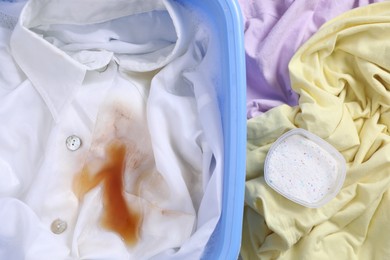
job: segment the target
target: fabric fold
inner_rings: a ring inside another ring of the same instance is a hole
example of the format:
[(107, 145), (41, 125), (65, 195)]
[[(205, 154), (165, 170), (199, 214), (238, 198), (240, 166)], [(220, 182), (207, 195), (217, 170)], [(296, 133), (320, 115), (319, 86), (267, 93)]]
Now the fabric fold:
[[(384, 259), (388, 257), (390, 245), (388, 237), (389, 228), (387, 224), (390, 201), (388, 195), (390, 186), (389, 167), (390, 141), (388, 129), (389, 125), (388, 117), (390, 106), (388, 90), (390, 86), (389, 75), (390, 68), (388, 46), (390, 46), (390, 2), (369, 5), (350, 11), (327, 23), (296, 52), (289, 65), (292, 88), (300, 97), (298, 106), (292, 107), (285, 105), (274, 108), (259, 116), (248, 121), (247, 172), (243, 240), (241, 253), (244, 259), (363, 259), (374, 254), (374, 259)], [(347, 175), (343, 188), (335, 198), (323, 207), (316, 209), (305, 208), (286, 199), (266, 185), (263, 175), (263, 164), (270, 145), (283, 133), (294, 127), (303, 128), (321, 137), (339, 150), (347, 161)], [(382, 226), (382, 231), (376, 228)]]
[(255, 1), (239, 0), (240, 6), (242, 10), (244, 18), (245, 34), (245, 45), (247, 76), (247, 119), (255, 117), (272, 108), (283, 104), (287, 104), (293, 106), (298, 104), (298, 95), (291, 87), (290, 78), (288, 72), (288, 64), (296, 51), (325, 23), (331, 19), (353, 8), (381, 1), (379, 0), (356, 0), (334, 1), (320, 0), (308, 1), (304, 0), (300, 1), (286, 1), (282, 0), (272, 1)]

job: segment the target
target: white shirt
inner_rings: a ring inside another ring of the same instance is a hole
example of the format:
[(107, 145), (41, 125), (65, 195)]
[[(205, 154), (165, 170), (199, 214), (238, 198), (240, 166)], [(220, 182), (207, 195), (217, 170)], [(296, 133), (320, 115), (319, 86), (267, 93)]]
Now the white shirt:
[(187, 9), (174, 1), (138, 0), (124, 0), (106, 1), (100, 0), (66, 1), (35, 0), (27, 3), (13, 32), (0, 27), (0, 220), (0, 259), (198, 259), (220, 216), (222, 172), (222, 136), (220, 117), (215, 90), (218, 74), (213, 63), (216, 48), (210, 33), (202, 26), (195, 30), (197, 25)]

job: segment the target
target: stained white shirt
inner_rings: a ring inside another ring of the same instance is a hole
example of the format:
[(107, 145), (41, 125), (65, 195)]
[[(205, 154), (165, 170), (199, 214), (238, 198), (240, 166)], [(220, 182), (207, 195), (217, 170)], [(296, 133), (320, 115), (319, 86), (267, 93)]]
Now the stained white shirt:
[[(106, 1), (100, 0), (68, 1), (32, 0), (25, 6), (13, 31), (0, 27), (0, 220), (0, 259), (199, 259), (220, 215), (222, 174), (222, 135), (220, 117), (215, 90), (220, 72), (216, 68), (216, 46), (212, 34), (189, 14), (188, 7), (174, 1), (138, 0), (125, 0)], [(118, 164), (120, 168), (121, 178), (113, 177)]]

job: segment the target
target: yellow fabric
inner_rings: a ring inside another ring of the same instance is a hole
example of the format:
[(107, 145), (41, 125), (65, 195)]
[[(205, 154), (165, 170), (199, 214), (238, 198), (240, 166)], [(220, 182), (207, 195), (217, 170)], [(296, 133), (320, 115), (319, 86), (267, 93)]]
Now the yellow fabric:
[[(353, 10), (342, 15), (324, 25), (295, 55), (289, 65), (292, 87), (300, 96), (299, 105), (293, 108), (285, 105), (275, 108), (260, 116), (248, 121), (247, 166), (247, 175), (242, 244), (241, 254), (243, 259), (317, 259), (348, 259), (390, 259), (390, 138), (389, 134), (390, 114), (390, 2), (384, 2)], [(318, 209), (305, 208), (281, 196), (266, 185), (263, 176), (264, 159), (270, 146), (281, 134), (295, 127), (303, 128), (323, 138), (339, 150), (347, 161), (347, 177), (341, 192), (329, 203)]]

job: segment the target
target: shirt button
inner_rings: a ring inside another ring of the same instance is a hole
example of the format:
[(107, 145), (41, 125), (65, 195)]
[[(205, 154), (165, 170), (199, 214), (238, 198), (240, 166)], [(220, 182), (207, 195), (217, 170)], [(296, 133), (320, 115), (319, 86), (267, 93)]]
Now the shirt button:
[(64, 232), (67, 228), (67, 223), (64, 221), (60, 219), (57, 219), (53, 221), (51, 225), (51, 231), (55, 234), (60, 234)]
[(69, 136), (66, 140), (66, 145), (68, 149), (68, 150), (73, 151), (78, 150), (80, 148), (81, 144), (81, 139), (78, 137), (74, 135)]

